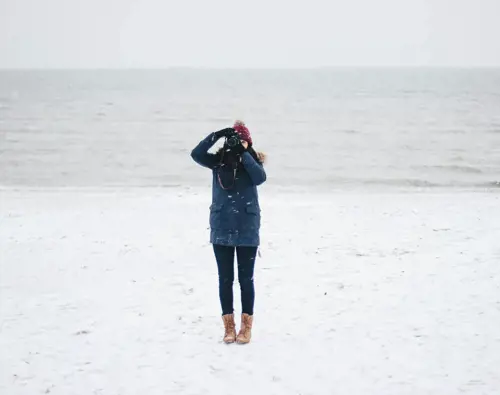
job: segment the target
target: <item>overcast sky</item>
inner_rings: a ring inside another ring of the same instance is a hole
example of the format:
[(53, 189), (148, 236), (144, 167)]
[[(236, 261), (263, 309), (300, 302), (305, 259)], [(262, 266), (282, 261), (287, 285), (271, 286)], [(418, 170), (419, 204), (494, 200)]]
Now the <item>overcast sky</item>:
[(0, 0), (0, 67), (5, 68), (143, 67), (156, 68), (177, 66), (254, 68), (348, 66), (500, 66), (500, 0), (245, 0)]

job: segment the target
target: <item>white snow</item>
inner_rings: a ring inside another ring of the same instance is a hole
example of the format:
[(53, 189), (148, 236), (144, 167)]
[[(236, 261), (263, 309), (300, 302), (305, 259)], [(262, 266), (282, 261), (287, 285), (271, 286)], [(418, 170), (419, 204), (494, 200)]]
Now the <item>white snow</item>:
[[(253, 342), (248, 346), (225, 345), (220, 342), (223, 333), (218, 300), (216, 265), (208, 238), (209, 190), (52, 190), (2, 189), (0, 199), (0, 395), (58, 394), (62, 395), (251, 394), (344, 394), (349, 395), (498, 394), (500, 390), (500, 205), (498, 193), (354, 193), (296, 195), (267, 191), (260, 192), (263, 220), (262, 245), (255, 272), (257, 295)], [(236, 308), (239, 313), (239, 291), (235, 283)]]

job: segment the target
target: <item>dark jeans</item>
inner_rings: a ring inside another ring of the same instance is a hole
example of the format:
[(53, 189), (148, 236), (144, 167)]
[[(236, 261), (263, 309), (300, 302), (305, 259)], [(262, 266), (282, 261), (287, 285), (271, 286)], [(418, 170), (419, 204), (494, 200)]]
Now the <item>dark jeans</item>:
[(241, 291), (242, 313), (253, 315), (254, 302), (255, 298), (254, 281), (253, 279), (254, 273), (255, 260), (257, 252), (257, 247), (231, 247), (213, 244), (213, 247), (218, 266), (219, 284), (219, 294), (223, 315), (234, 313), (233, 304), (234, 261), (235, 250), (236, 250), (238, 265), (238, 278)]

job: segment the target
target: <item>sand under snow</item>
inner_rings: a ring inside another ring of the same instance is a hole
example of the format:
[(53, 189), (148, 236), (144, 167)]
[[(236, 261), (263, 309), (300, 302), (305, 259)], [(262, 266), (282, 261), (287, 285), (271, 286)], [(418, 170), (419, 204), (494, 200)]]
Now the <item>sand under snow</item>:
[(500, 394), (500, 195), (491, 193), (352, 193), (295, 195), (264, 190), (260, 195), (263, 211), (262, 248), (256, 271), (257, 300), (253, 343), (247, 346), (223, 345), (217, 290), (217, 275), (207, 230), (210, 190), (51, 190), (1, 189), (0, 198), (0, 395), (56, 394), (60, 395), (253, 394), (437, 395)]

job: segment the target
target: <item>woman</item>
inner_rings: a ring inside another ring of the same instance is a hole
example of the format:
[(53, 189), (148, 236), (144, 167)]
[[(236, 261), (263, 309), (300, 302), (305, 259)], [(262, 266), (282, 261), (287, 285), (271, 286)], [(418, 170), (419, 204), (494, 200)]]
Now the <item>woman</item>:
[[(243, 122), (237, 121), (232, 128), (223, 129), (209, 135), (194, 148), (191, 154), (192, 158), (199, 164), (212, 170), (212, 204), (210, 208), (210, 242), (212, 243), (218, 268), (219, 282), (219, 294), (222, 310), (222, 317), (225, 329), (223, 340), (226, 343), (234, 343), (245, 344), (250, 342), (253, 319), (253, 312), (255, 295), (253, 279), (255, 260), (259, 244), (260, 214), (257, 186), (266, 181), (266, 174), (263, 167), (264, 155), (254, 151), (250, 132)], [(238, 262), (238, 279), (240, 284), (242, 309), (241, 327), (237, 336), (235, 327), (233, 301), (234, 261), (235, 250)], [(216, 154), (207, 152), (222, 137), (226, 138), (224, 145)]]

